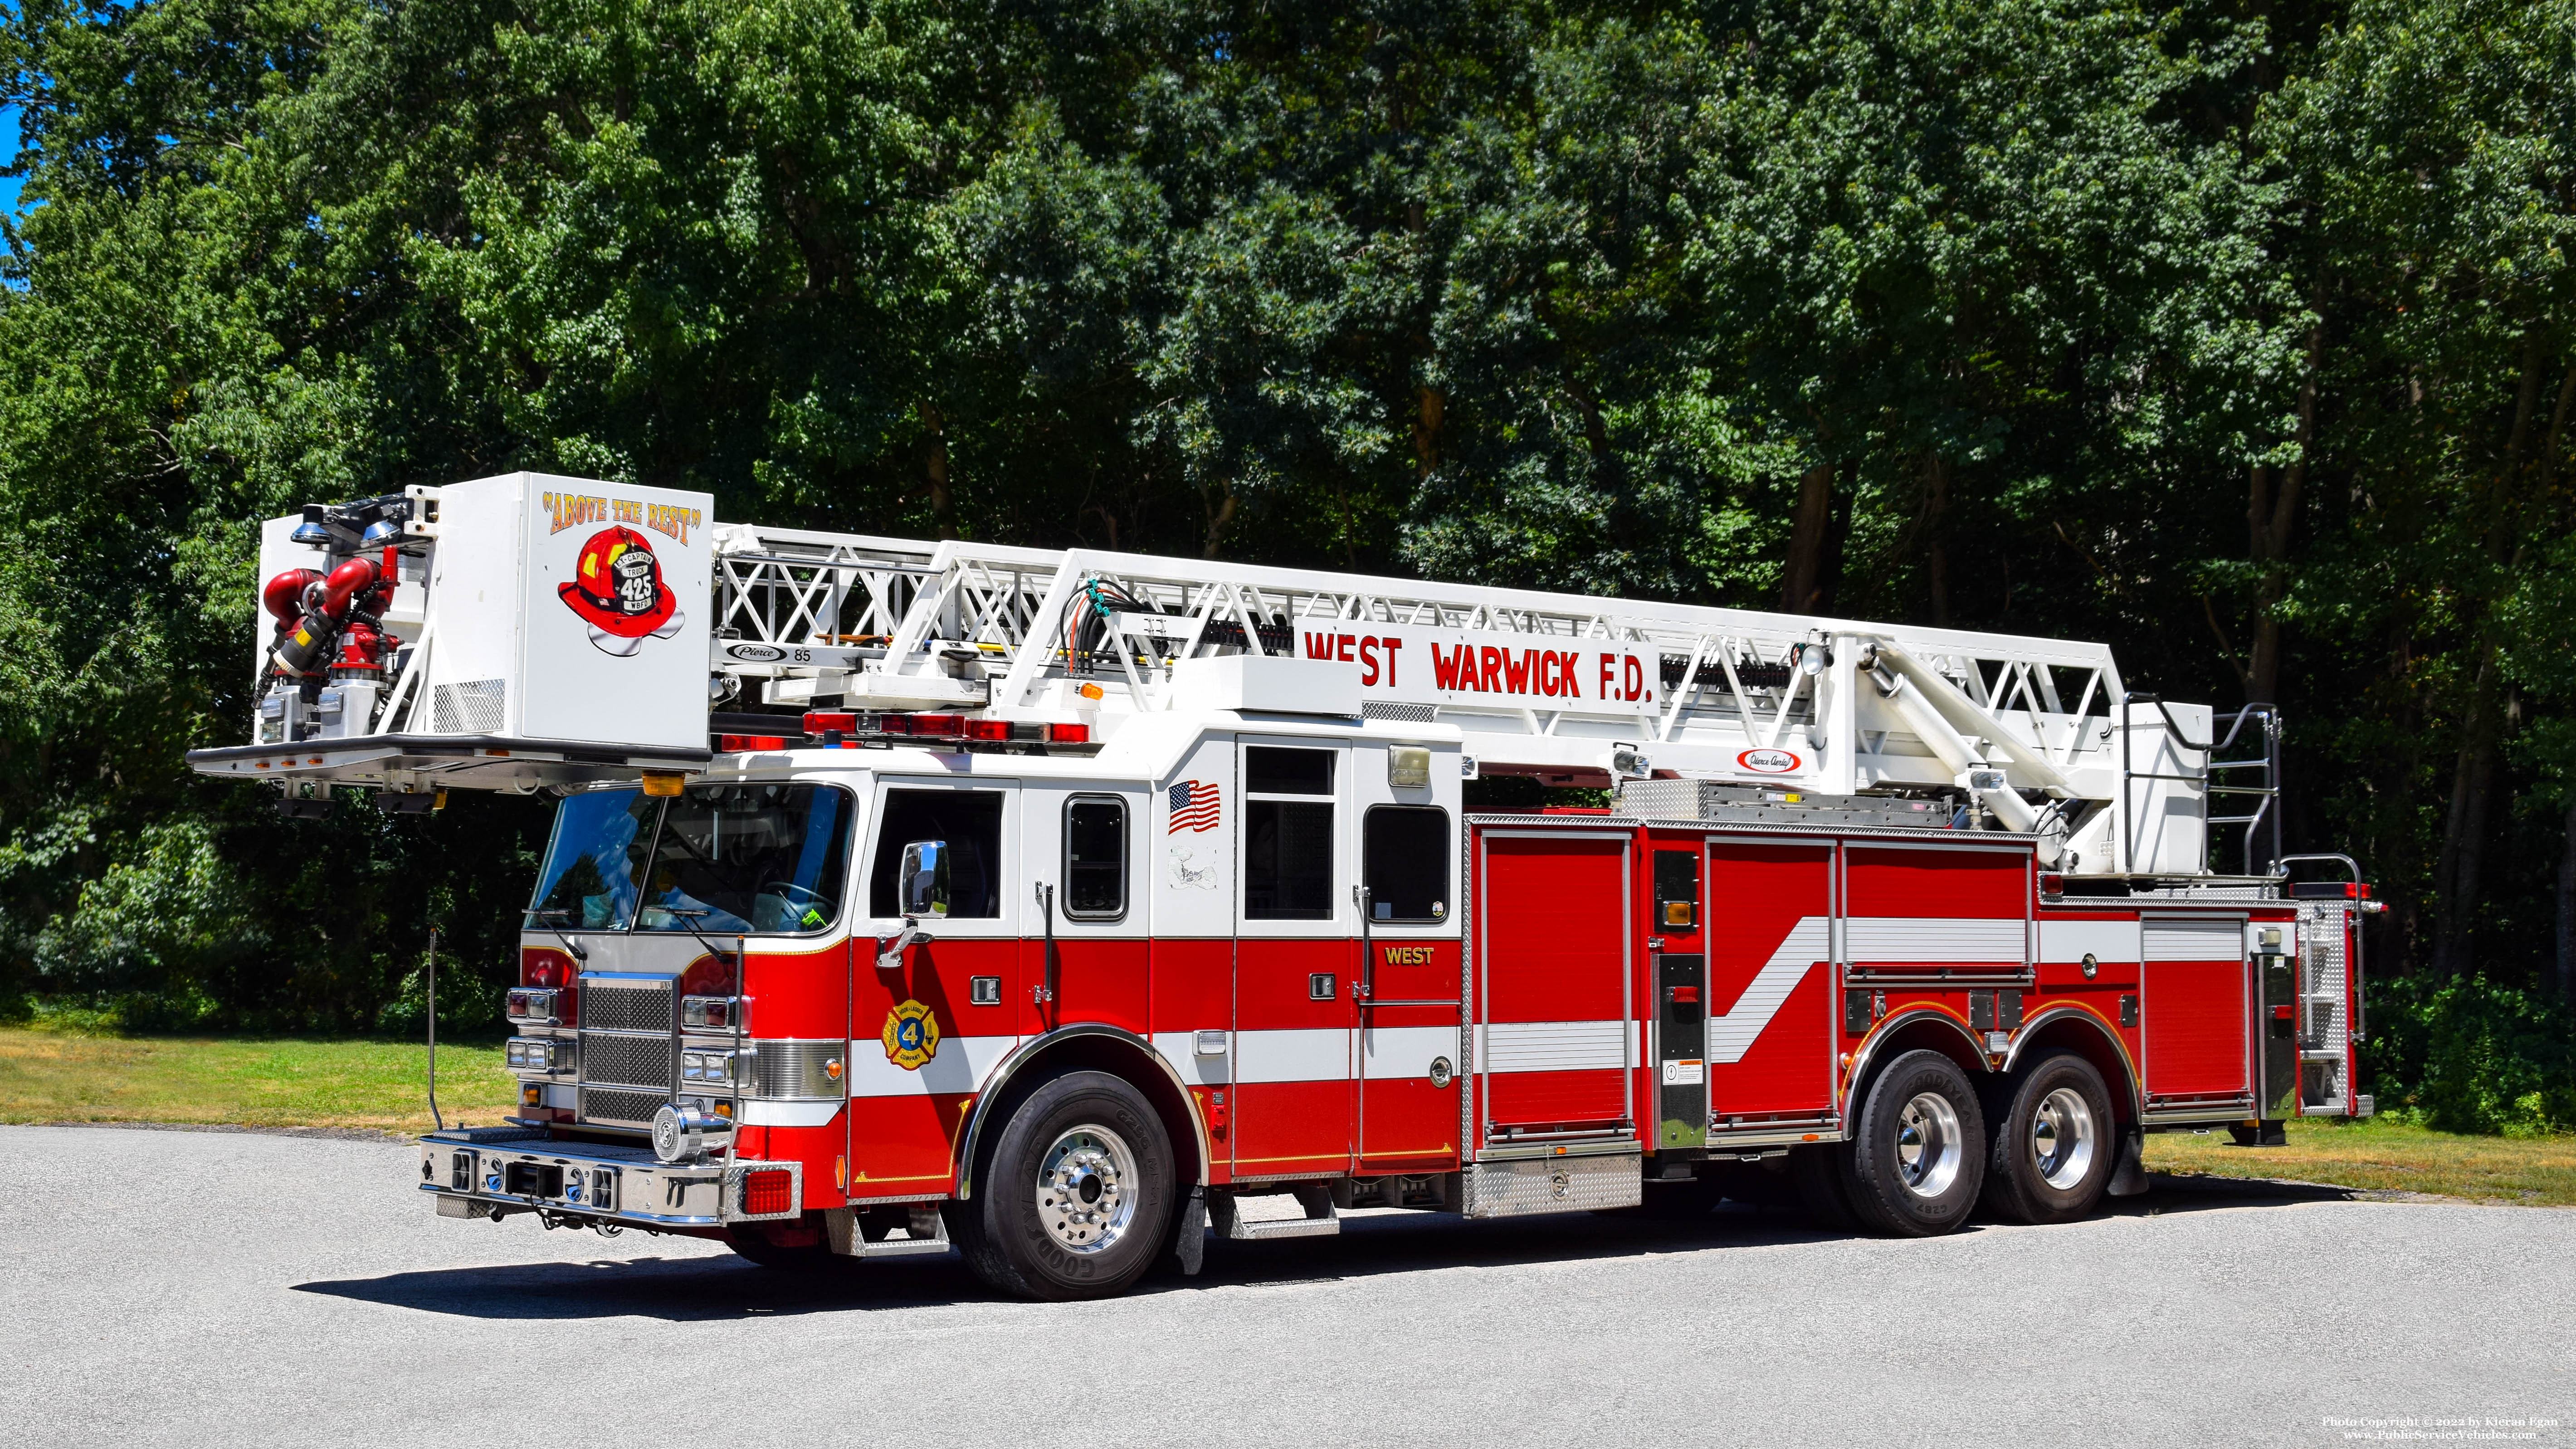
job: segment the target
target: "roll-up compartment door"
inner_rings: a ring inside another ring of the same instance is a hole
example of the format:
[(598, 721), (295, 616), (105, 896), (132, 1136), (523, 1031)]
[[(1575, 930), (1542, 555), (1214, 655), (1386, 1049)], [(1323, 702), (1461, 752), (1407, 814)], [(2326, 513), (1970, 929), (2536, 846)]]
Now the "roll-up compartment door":
[(2242, 918), (2148, 920), (2143, 923), (2142, 1005), (2145, 1085), (2150, 1099), (2233, 1097), (2250, 1091), (2247, 1035), (2250, 1019)]

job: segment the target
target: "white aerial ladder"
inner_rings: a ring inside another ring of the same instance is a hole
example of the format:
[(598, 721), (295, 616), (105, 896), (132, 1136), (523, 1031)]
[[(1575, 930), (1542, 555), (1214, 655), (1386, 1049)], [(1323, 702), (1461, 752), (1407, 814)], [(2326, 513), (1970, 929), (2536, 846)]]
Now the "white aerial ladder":
[[(343, 708), (337, 731), (192, 754), (200, 770), (414, 793), (447, 787), (516, 789), (706, 765), (711, 731), (799, 737), (808, 710), (861, 734), (903, 733), (902, 716), (969, 717), (1007, 740), (1070, 724), (1096, 746), (1137, 715), (1198, 710), (1296, 713), (1309, 705), (1268, 658), (1332, 659), (1357, 686), (1358, 718), (1395, 727), (1456, 729), (1472, 770), (1576, 784), (1698, 780), (1713, 795), (1831, 802), (1887, 796), (1985, 812), (2001, 828), (2037, 835), (2050, 867), (2076, 875), (2207, 876), (2212, 826), (2243, 826), (2249, 875), (2261, 832), (2277, 858), (2277, 719), (2266, 707), (2238, 712), (2221, 738), (2210, 708), (2130, 694), (2104, 644), (1122, 553), (912, 540), (705, 522), (708, 496), (527, 474), (407, 492), (398, 589), (383, 625), (408, 640), (364, 711)], [(554, 603), (613, 531), (650, 548), (677, 598), (654, 648), (607, 636)], [(266, 526), (262, 577), (302, 565), (325, 573), (350, 552), (322, 538), (333, 509)], [(281, 678), (263, 646), (266, 698), (316, 681)], [(2210, 817), (2211, 795), (2253, 800), (2245, 813)]]

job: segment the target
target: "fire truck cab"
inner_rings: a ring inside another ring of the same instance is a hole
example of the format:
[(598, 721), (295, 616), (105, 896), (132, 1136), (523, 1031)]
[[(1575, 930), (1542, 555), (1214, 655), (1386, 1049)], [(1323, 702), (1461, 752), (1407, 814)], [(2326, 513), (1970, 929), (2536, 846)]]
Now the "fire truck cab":
[[(521, 1086), (509, 1121), (425, 1136), (417, 1186), (441, 1214), (704, 1235), (768, 1266), (955, 1251), (994, 1286), (1048, 1299), (1118, 1292), (1166, 1257), (1195, 1272), (1206, 1240), (1333, 1234), (1354, 1207), (1482, 1215), (1706, 1208), (1722, 1196), (1790, 1195), (1833, 1222), (1899, 1236), (1953, 1231), (1977, 1210), (2044, 1223), (2143, 1189), (2142, 1134), (2218, 1124), (2260, 1142), (2290, 1116), (2367, 1114), (2354, 1074), (2364, 887), (2342, 859), (2280, 856), (2271, 783), (2277, 719), (2248, 710), (2223, 742), (2210, 712), (2126, 693), (2100, 647), (1155, 559), (707, 526), (703, 497), (514, 474), (331, 508), (271, 524), (255, 740), (192, 757), (206, 772), (276, 780), (289, 809), (311, 812), (353, 786), (399, 814), (466, 787), (553, 795), (556, 822), (525, 916), (507, 1062)], [(1498, 808), (1500, 776), (1596, 787), (1606, 806)], [(2242, 827), (2247, 871), (2206, 867), (2224, 825)], [(2212, 795), (2255, 802), (2244, 816), (2209, 816)]]

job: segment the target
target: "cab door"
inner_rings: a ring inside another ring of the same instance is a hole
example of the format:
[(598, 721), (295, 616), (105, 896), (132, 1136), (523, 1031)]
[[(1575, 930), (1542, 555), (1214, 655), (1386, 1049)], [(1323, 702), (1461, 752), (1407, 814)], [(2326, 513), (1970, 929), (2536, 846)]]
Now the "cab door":
[(1349, 896), (1352, 875), (1342, 834), (1350, 804), (1350, 752), (1342, 741), (1244, 736), (1239, 745), (1240, 808), (1234, 826), (1238, 915), (1235, 972), (1235, 1107), (1232, 1126), (1236, 1176), (1248, 1179), (1349, 1171), (1353, 1159), (1355, 990), (1358, 985), (1357, 916)]
[(1462, 972), (1457, 880), (1460, 858), (1457, 746), (1359, 745), (1351, 751), (1357, 809), (1361, 954), (1355, 1009), (1357, 1031), (1359, 1172), (1364, 1175), (1455, 1171), (1461, 1136), (1460, 1088)]
[[(966, 1102), (1019, 1038), (1015, 1005), (1025, 1006), (1020, 939), (1032, 917), (1024, 875), (1011, 867), (1023, 852), (1017, 781), (889, 775), (878, 780), (864, 855), (863, 911), (854, 931), (849, 1058), (851, 1198), (885, 1197), (942, 1185), (952, 1177), (953, 1139)], [(947, 859), (942, 904), (913, 918), (927, 942), (905, 946), (882, 965), (872, 936), (891, 943), (906, 929), (899, 887), (906, 845), (938, 841)]]
[(1145, 1037), (1151, 1029), (1145, 913), (1134, 889), (1147, 802), (1144, 791), (1129, 784), (1029, 781), (1022, 784), (1024, 867), (1014, 878), (1026, 882), (1029, 927), (1019, 953), (1021, 988), (1011, 1002), (1023, 1038), (1077, 1022), (1105, 1023)]

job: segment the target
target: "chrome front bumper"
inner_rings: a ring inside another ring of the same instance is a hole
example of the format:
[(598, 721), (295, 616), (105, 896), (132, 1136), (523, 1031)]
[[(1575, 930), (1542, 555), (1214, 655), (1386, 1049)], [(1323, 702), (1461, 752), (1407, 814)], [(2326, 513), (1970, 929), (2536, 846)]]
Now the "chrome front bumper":
[(756, 1214), (742, 1212), (742, 1180), (749, 1171), (785, 1169), (794, 1175), (788, 1202), (802, 1203), (802, 1164), (716, 1161), (672, 1164), (657, 1162), (649, 1146), (553, 1141), (542, 1128), (458, 1128), (421, 1137), (418, 1190), (435, 1198), (440, 1215), (474, 1219), (531, 1210), (608, 1223), (670, 1228), (718, 1227), (737, 1222), (774, 1221), (796, 1218), (799, 1210)]

